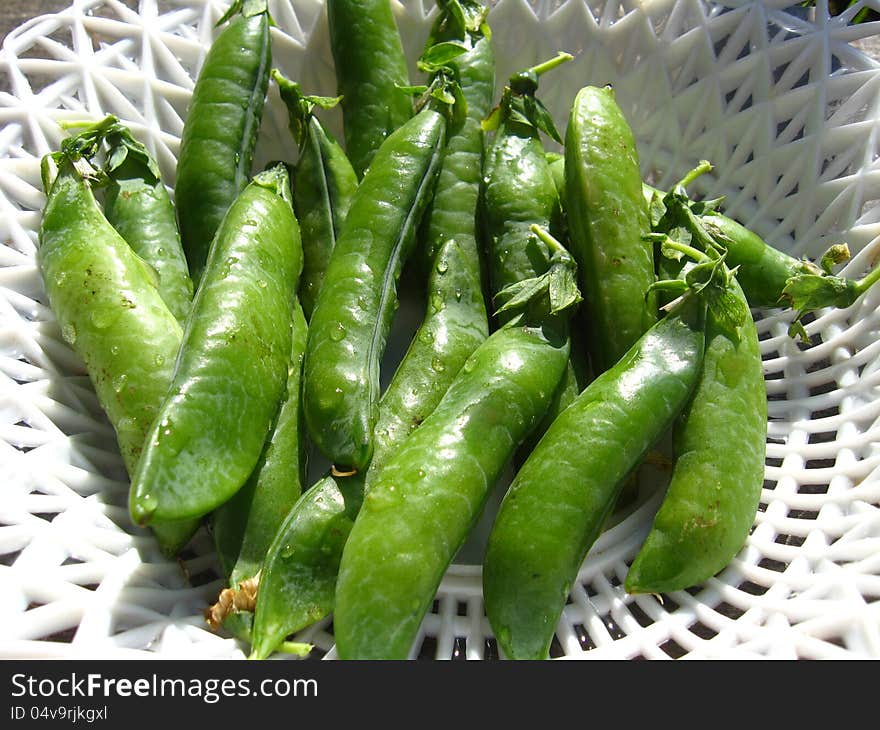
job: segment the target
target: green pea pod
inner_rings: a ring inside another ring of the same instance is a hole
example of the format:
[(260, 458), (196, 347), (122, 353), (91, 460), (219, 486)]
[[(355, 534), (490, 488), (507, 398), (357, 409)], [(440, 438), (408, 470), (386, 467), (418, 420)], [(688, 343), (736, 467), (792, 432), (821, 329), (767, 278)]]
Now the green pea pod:
[[(462, 2), (442, 0), (438, 4), (440, 9), (426, 45), (427, 51), (438, 44), (458, 43), (464, 52), (445, 62), (443, 69), (451, 72), (461, 88), (467, 111), (461, 122), (450, 129), (434, 198), (421, 235), (421, 258), (425, 267), (434, 266), (440, 248), (453, 237), (479, 271), (481, 265), (474, 212), (478, 206), (485, 151), (485, 140), (481, 123), (491, 109), (495, 83), (495, 62), (490, 30), (485, 19), (488, 8), (470, 0)], [(462, 16), (458, 15), (457, 8), (461, 8)]]
[[(530, 229), (533, 224), (556, 231), (562, 214), (562, 207), (547, 159), (541, 135), (544, 130), (542, 108), (535, 96), (538, 84), (538, 76), (572, 57), (562, 53), (550, 61), (514, 75), (506, 86), (499, 106), (487, 119), (487, 126), (497, 128), (486, 157), (480, 213), (488, 267), (490, 289), (494, 298), (507, 287), (542, 274), (548, 270), (551, 253), (546, 243)], [(503, 324), (510, 315), (499, 315), (498, 322)]]
[(644, 334), (616, 365), (596, 378), (556, 419), (516, 475), (500, 507), (488, 541), (483, 570), (483, 589), (487, 615), (504, 656), (515, 659), (545, 659), (567, 596), (581, 564), (601, 530), (631, 472), (686, 405), (698, 379), (704, 346), (702, 304), (689, 299)]
[[(182, 337), (182, 329), (157, 290), (154, 271), (139, 258), (106, 219), (89, 186), (70, 158), (61, 155), (60, 168), (51, 184), (49, 178), (56, 159), (44, 159), (44, 185), (48, 197), (41, 222), (38, 261), (51, 306), (58, 319), (63, 337), (84, 361), (100, 403), (116, 433), (119, 449), (129, 474), (133, 474), (140, 458), (145, 438), (171, 382), (173, 368)], [(153, 525), (162, 551), (171, 556), (192, 536), (199, 523), (188, 521)]]
[(467, 360), (438, 405), (427, 419), (400, 444), (370, 480), (363, 504), (343, 550), (337, 583), (334, 634), (341, 659), (405, 659), (445, 571), (477, 522), (491, 490), (514, 451), (543, 415), (566, 367), (569, 355), (568, 312), (579, 300), (571, 257), (559, 246), (548, 274), (510, 289), (504, 305), (521, 313), (486, 339)]
[(215, 234), (228, 209), (248, 182), (268, 84), (271, 60), (270, 21), (266, 0), (235, 0), (220, 22), (230, 21), (209, 48), (195, 85), (182, 132), (175, 187), (175, 199), (182, 241), (192, 279), (198, 285)]
[[(726, 261), (729, 267), (737, 267), (737, 277), (751, 306), (790, 306), (798, 311), (800, 315), (825, 307), (848, 308), (880, 279), (880, 268), (876, 268), (861, 279), (855, 279), (834, 275), (830, 271), (807, 260), (794, 257), (769, 245), (753, 232), (725, 215), (713, 211), (699, 218), (705, 228), (727, 252)], [(826, 254), (834, 264), (849, 257), (847, 246), (838, 245)]]
[(284, 518), (302, 493), (306, 463), (300, 402), (302, 363), (307, 335), (307, 325), (300, 305), (297, 301), (294, 307), (291, 351), (284, 397), (279, 404), (270, 435), (265, 444), (257, 465), (245, 484), (233, 497), (214, 512), (211, 519), (212, 531), (219, 561), (231, 588), (258, 575), (270, 543)]
[(349, 476), (327, 476), (306, 493), (289, 514), (270, 547), (261, 574), (253, 630), (252, 658), (265, 658), (289, 635), (328, 615), (334, 609), (336, 581), (342, 549), (361, 504), (364, 485), (414, 429), (430, 415), (469, 356), (486, 339), (488, 327), (479, 281), (475, 276), (473, 262), (453, 238), (439, 250), (429, 284), (429, 305), (425, 318), (379, 403), (379, 416), (375, 430), (375, 451), (368, 470)]
[(410, 255), (421, 218), (433, 194), (443, 152), (446, 117), (427, 106), (385, 141), (359, 186), (334, 249), (311, 317), (305, 362), (304, 403), (307, 428), (315, 444), (339, 470), (363, 470), (369, 462), (373, 448), (373, 430), (378, 413), (380, 363), (397, 300), (396, 290), (403, 264)]
[(342, 109), (346, 151), (356, 173), (362, 177), (384, 140), (413, 115), (412, 100), (403, 89), (409, 85), (408, 69), (398, 29), (388, 0), (328, 0), (327, 5), (330, 39)]
[[(736, 342), (721, 327), (709, 309), (706, 325), (706, 348), (700, 378), (691, 400), (676, 427), (674, 440), (675, 464), (670, 484), (648, 536), (626, 576), (625, 589), (631, 593), (661, 593), (683, 589), (702, 583), (725, 567), (744, 544), (754, 520), (763, 485), (767, 424), (767, 398), (758, 338), (754, 322), (748, 319)], [(742, 289), (733, 281), (737, 294), (746, 306)]]
[(362, 499), (364, 475), (359, 473), (350, 477), (325, 476), (305, 492), (285, 518), (268, 549), (260, 575), (251, 633), (251, 659), (265, 659), (282, 644), (286, 637), (329, 615), (334, 607), (335, 591), (340, 557)]
[(642, 196), (640, 171), (635, 139), (610, 87), (601, 88), (586, 86), (578, 92), (571, 109), (565, 140), (565, 186), (567, 223), (572, 253), (577, 260), (591, 327), (591, 358), (597, 374), (613, 366), (657, 319), (656, 296), (649, 290), (654, 281), (653, 247), (644, 237), (650, 230), (647, 207)]
[(132, 137), (130, 131), (120, 124), (106, 137), (109, 148), (107, 164), (103, 167), (108, 179), (105, 190), (104, 209), (106, 217), (137, 254), (155, 269), (159, 278), (159, 292), (174, 316), (183, 324), (191, 306), (193, 295), (193, 287), (181, 241), (174, 206), (167, 190), (160, 177), (157, 165), (144, 146)]
[(291, 349), (291, 321), (302, 256), (298, 225), (291, 206), (288, 175), (281, 164), (256, 176), (231, 206), (218, 232), (188, 319), (172, 385), (146, 441), (144, 453), (133, 480), (129, 511), (137, 524), (202, 516), (220, 506), (242, 487), (256, 465), (285, 386)]
[(288, 107), (291, 131), (299, 147), (299, 156), (292, 178), (294, 210), (300, 223), (303, 249), (303, 271), (300, 282), (299, 293), (305, 315), (309, 320), (330, 257), (358, 184), (358, 179), (344, 151), (313, 113), (315, 107), (328, 108), (334, 106), (337, 100), (303, 95), (298, 84), (287, 79), (276, 70), (271, 73), (279, 88), (282, 99)]
[[(549, 61), (514, 75), (505, 90), (500, 105), (489, 118), (487, 126), (497, 128), (485, 165), (480, 213), (488, 262), (490, 291), (496, 299), (506, 287), (539, 276), (548, 270), (552, 250), (542, 237), (531, 229), (535, 225), (559, 232), (564, 228), (562, 205), (548, 156), (541, 137), (541, 131), (559, 138), (555, 128), (548, 127), (539, 102), (535, 97), (539, 76), (570, 58), (567, 54), (560, 54)], [(584, 350), (575, 347), (564, 376), (540, 425), (529, 435), (516, 455), (517, 462), (523, 460), (549, 425), (580, 391), (588, 379)], [(503, 324), (509, 314), (502, 313), (497, 318)]]

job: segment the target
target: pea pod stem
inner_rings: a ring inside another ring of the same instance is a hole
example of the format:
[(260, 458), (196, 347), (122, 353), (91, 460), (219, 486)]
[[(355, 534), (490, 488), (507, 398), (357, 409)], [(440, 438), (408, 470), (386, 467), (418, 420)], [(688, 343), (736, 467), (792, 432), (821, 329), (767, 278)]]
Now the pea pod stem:
[(528, 74), (532, 74), (536, 76), (540, 76), (547, 72), (556, 68), (562, 64), (573, 59), (573, 55), (567, 52), (558, 52), (557, 55), (534, 66), (530, 67), (527, 71)]
[(676, 184), (675, 188), (686, 188), (695, 180), (702, 175), (712, 171), (713, 167), (709, 161), (703, 160), (693, 168)]
[(879, 281), (880, 281), (880, 265), (878, 265), (862, 278), (856, 281), (854, 288), (859, 296), (865, 293)]

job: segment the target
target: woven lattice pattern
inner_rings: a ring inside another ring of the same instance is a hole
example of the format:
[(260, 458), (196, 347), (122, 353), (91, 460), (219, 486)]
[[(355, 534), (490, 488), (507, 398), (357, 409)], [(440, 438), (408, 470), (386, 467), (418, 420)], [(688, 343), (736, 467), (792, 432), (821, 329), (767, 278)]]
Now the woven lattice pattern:
[[(226, 4), (215, 0), (165, 1), (74, 0), (66, 12), (33, 20), (8, 36), (0, 53), (0, 385), (0, 616), (0, 656), (97, 656), (242, 657), (242, 646), (207, 630), (201, 612), (222, 586), (209, 537), (201, 532), (178, 563), (162, 558), (151, 535), (131, 525), (126, 508), (128, 484), (111, 429), (102, 414), (82, 363), (62, 339), (34, 261), (42, 204), (38, 162), (64, 135), (56, 122), (115, 113), (147, 144), (171, 185), (182, 124), (195, 76)], [(844, 271), (859, 276), (880, 256), (880, 68), (850, 43), (877, 32), (876, 25), (847, 26), (864, 3), (833, 19), (822, 2), (814, 13), (781, 9), (786, 3), (733, 2), (722, 6), (694, 0), (609, 1), (499, 0), (492, 13), (500, 77), (564, 49), (577, 55), (543, 86), (543, 98), (562, 125), (576, 89), (587, 83), (612, 83), (637, 136), (644, 176), (664, 186), (705, 157), (715, 163), (716, 172), (699, 180), (698, 193), (727, 195), (727, 211), (777, 245), (800, 255), (816, 256), (830, 244), (844, 239), (856, 255)], [(626, 595), (621, 584), (662, 495), (648, 492), (603, 535), (588, 556), (558, 627), (552, 656), (620, 658), (717, 657), (822, 658), (880, 656), (880, 313), (880, 291), (873, 291), (847, 310), (818, 312), (806, 325), (814, 343), (807, 347), (787, 337), (787, 314), (756, 311), (770, 402), (766, 475), (760, 509), (749, 542), (727, 569), (700, 588), (660, 597)], [(424, 623), (413, 656), (470, 659), (498, 657), (480, 599), (479, 533), (448, 574)], [(333, 94), (335, 85), (322, 1), (275, 0), (274, 63), (314, 93)], [(271, 90), (255, 165), (295, 155), (287, 130), (286, 113)], [(429, 27), (433, 2), (418, 0), (394, 6), (413, 68)], [(332, 624), (325, 620), (301, 635), (318, 646), (317, 656), (333, 656)], [(338, 134), (339, 114), (325, 117)]]

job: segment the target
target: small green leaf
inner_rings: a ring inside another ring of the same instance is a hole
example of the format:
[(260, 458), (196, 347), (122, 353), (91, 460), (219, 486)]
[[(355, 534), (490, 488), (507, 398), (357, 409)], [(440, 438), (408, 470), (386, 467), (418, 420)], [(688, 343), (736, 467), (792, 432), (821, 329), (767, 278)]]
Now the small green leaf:
[(570, 266), (553, 266), (550, 270), (549, 290), (550, 308), (551, 313), (555, 314), (566, 310), (578, 303), (582, 298), (577, 285), (575, 273)]
[(649, 206), (649, 210), (650, 222), (652, 230), (656, 229), (660, 224), (666, 213), (666, 207), (663, 201), (663, 196), (654, 191)]
[(714, 287), (709, 290), (706, 300), (707, 306), (718, 327), (732, 342), (736, 343), (740, 342), (742, 326), (751, 318), (751, 314), (744, 299), (737, 294), (732, 287)]
[(504, 115), (502, 109), (501, 105), (496, 105), (481, 122), (481, 127), (484, 132), (490, 132), (494, 131), (499, 127)]
[(459, 1), (460, 0), (452, 0), (444, 3), (445, 7), (444, 8), (454, 21), (455, 26), (463, 36), (466, 31), (468, 26), (464, 9)]
[(513, 283), (503, 289), (498, 293), (497, 298), (502, 300), (506, 300), (503, 305), (496, 310), (496, 315), (508, 311), (523, 307), (549, 287), (548, 274), (544, 275)]
[(419, 60), (417, 65), (419, 70), (428, 73), (432, 73), (446, 66), (448, 63), (469, 50), (465, 43), (458, 41), (447, 41), (433, 45), (427, 49)]
[(443, 87), (439, 87), (431, 90), (430, 95), (434, 98), (446, 104), (451, 105), (455, 104), (456, 97), (447, 89)]
[(671, 229), (668, 234), (669, 239), (685, 246), (691, 246), (693, 241), (693, 237), (690, 231), (684, 227), (678, 226)]
[(546, 134), (555, 141), (562, 144), (562, 139), (556, 127), (552, 116), (541, 101), (533, 95), (523, 96), (525, 114), (530, 123), (536, 128)]
[(158, 182), (162, 177), (157, 163), (145, 146), (134, 138), (129, 130), (120, 124), (107, 135), (107, 142), (110, 152), (104, 168), (108, 172), (113, 172), (127, 159), (132, 158), (140, 162), (152, 178), (151, 183)]
[(798, 315), (789, 326), (787, 332), (789, 337), (793, 339), (799, 339), (803, 342), (807, 343), (811, 343), (811, 339), (800, 319), (802, 313), (798, 313)]
[(814, 311), (823, 307), (831, 307), (844, 308), (853, 304), (858, 297), (860, 293), (855, 282), (836, 276), (805, 274), (799, 274), (788, 278), (781, 297), (788, 301), (791, 307), (804, 313)]
[(710, 200), (696, 201), (691, 203), (691, 210), (696, 215), (701, 216), (716, 212), (720, 210), (724, 203), (726, 198), (722, 196)]

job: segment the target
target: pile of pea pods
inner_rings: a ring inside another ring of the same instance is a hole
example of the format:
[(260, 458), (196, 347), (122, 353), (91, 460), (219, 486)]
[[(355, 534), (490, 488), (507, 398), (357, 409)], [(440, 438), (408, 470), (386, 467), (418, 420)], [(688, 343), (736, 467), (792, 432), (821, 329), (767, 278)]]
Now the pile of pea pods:
[[(539, 86), (572, 56), (563, 52), (504, 81), (497, 102), (490, 8), (475, 0), (438, 0), (438, 13), (412, 83), (389, 0), (328, 0), (327, 11), (340, 97), (314, 97), (273, 68), (267, 0), (235, 1), (201, 67), (185, 120), (172, 198), (148, 149), (114, 116), (80, 129), (43, 160), (44, 207), (38, 257), (48, 296), (66, 341), (82, 356), (129, 473), (131, 519), (152, 529), (164, 552), (174, 556), (206, 524), (228, 585), (205, 613), (210, 624), (247, 642), (252, 659), (310, 650), (290, 637), (331, 614), (338, 655), (344, 659), (407, 659), (443, 575), (472, 531), (505, 467), (516, 468), (488, 537), (483, 566), (484, 607), (503, 657), (545, 659), (572, 583), (604, 525), (638, 480), (639, 467), (667, 433), (673, 433), (669, 483), (649, 533), (625, 576), (626, 592), (659, 594), (698, 585), (722, 570), (745, 543), (762, 494), (768, 405), (752, 306), (793, 308), (792, 337), (807, 337), (800, 317), (820, 307), (851, 305), (880, 275), (851, 280), (832, 273), (849, 252), (837, 245), (818, 264), (788, 257), (721, 212), (722, 201), (691, 201), (686, 187), (712, 166), (702, 163), (666, 192), (642, 182), (635, 140), (611, 87), (584, 86), (574, 97), (563, 136), (539, 98)], [(295, 159), (252, 172), (253, 154), (269, 85), (274, 83), (288, 109)], [(380, 388), (380, 366), (407, 270), (424, 299), (424, 318), (386, 388)], [(320, 111), (341, 104), (345, 138), (337, 142), (320, 121)], [(308, 454), (319, 453), (333, 466), (314, 485), (306, 481)]]

